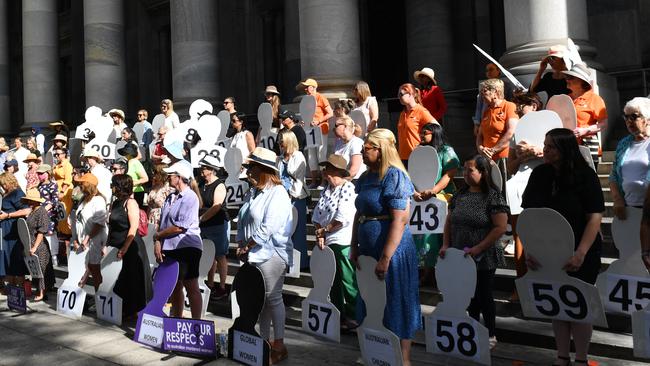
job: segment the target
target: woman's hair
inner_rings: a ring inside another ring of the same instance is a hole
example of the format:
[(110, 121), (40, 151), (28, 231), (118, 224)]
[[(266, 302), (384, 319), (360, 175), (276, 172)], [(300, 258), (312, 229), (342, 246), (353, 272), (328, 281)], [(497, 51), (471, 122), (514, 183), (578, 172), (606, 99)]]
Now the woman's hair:
[(36, 138), (33, 136), (31, 136), (27, 138), (26, 144), (32, 143), (35, 149), (37, 146)]
[(354, 87), (357, 92), (358, 99), (356, 100), (357, 104), (361, 104), (364, 103), (367, 98), (371, 96), (371, 92), (368, 84), (364, 81), (358, 81)]
[(627, 102), (624, 107), (624, 112), (628, 112), (631, 110), (638, 110), (639, 112), (644, 118), (649, 119), (650, 117), (650, 99), (645, 97), (635, 97)]
[(422, 132), (426, 131), (431, 133), (432, 139), (428, 146), (431, 146), (436, 149), (439, 153), (443, 147), (443, 145), (447, 144), (446, 138), (442, 127), (436, 123), (426, 123), (422, 128)]
[(5, 190), (5, 195), (13, 191), (18, 188), (19, 188), (19, 185), (15, 177), (12, 173), (8, 172), (3, 172), (0, 176), (0, 186), (2, 186)]
[(547, 132), (546, 137), (549, 137), (560, 155), (560, 164), (559, 175), (563, 182), (567, 184), (571, 184), (575, 183), (575, 176), (582, 173), (578, 172), (585, 168), (590, 169), (590, 168), (580, 151), (574, 132), (565, 128), (556, 128)]
[(235, 117), (241, 121), (242, 125), (242, 131), (246, 130), (246, 127), (245, 114), (240, 112), (235, 112), (230, 114), (230, 121), (232, 125), (233, 119)]
[(275, 170), (266, 166), (252, 162), (251, 164), (257, 164), (260, 170), (260, 174), (257, 186), (257, 188), (262, 188), (271, 185), (282, 185), (280, 178)]
[[(81, 182), (79, 186), (84, 195), (83, 201), (87, 203), (88, 202), (95, 196), (99, 195), (103, 197), (104, 196), (99, 193), (97, 186), (92, 184), (88, 182)], [(104, 199), (106, 200), (105, 196)]]
[(538, 111), (542, 110), (543, 105), (538, 95), (535, 92), (529, 91), (525, 93), (516, 93), (513, 97), (512, 102), (515, 103), (517, 109), (517, 113), (521, 118), (523, 115), (523, 106), (534, 106), (537, 108), (534, 110)]
[(335, 122), (336, 123), (342, 122), (345, 124), (346, 130), (354, 134), (356, 125), (353, 119), (350, 117), (346, 115), (347, 116), (338, 117)]
[(168, 110), (173, 111), (173, 103), (171, 99), (163, 99), (161, 102), (161, 104), (163, 104), (167, 105), (168, 109)]
[(334, 109), (342, 109), (345, 115), (349, 115), (349, 114), (356, 106), (355, 102), (351, 99), (341, 99), (343, 100), (338, 100), (334, 105)]
[(278, 140), (283, 142), (282, 144), (286, 145), (286, 153), (293, 154), (294, 152), (299, 150), (299, 145), (295, 134), (289, 129), (283, 128), (279, 133)]
[(133, 129), (129, 127), (125, 127), (122, 131), (128, 133), (130, 137), (130, 140), (135, 142), (138, 143), (137, 137)]
[(235, 104), (236, 106), (236, 101), (234, 97), (230, 96), (227, 97), (223, 99), (226, 100), (230, 100), (234, 106)]
[(500, 98), (504, 98), (504, 82), (500, 79), (492, 78), (494, 79), (488, 79), (481, 82), (480, 81), (479, 87), (479, 91), (488, 90), (492, 90), (496, 92), (499, 97)]
[(488, 193), (490, 189), (497, 191), (500, 191), (494, 182), (493, 183), (491, 172), (492, 166), (489, 159), (482, 155), (476, 155), (465, 161), (474, 161), (476, 168), (481, 174), (480, 186), (483, 193), (486, 194)]
[(203, 203), (201, 193), (198, 184), (196, 180), (192, 178), (188, 179), (181, 177), (179, 178), (182, 179), (184, 183), (189, 185), (190, 189), (192, 189), (196, 195), (198, 199), (199, 205), (199, 207), (203, 207)]
[(415, 99), (416, 103), (421, 104), (421, 97), (420, 90), (410, 83), (406, 83), (401, 85), (398, 89), (398, 91), (402, 91), (403, 90), (412, 95)]
[(130, 175), (124, 174), (119, 175), (114, 175), (112, 178), (112, 186), (115, 188), (114, 195), (118, 200), (123, 200), (128, 199), (131, 195), (133, 191), (133, 181)]
[(408, 174), (400, 158), (396, 148), (396, 140), (394, 135), (390, 130), (382, 128), (377, 128), (368, 133), (365, 142), (380, 149), (380, 154), (381, 158), (380, 163), (379, 180), (383, 179), (390, 166), (394, 167), (401, 170), (408, 175)]
[(152, 167), (152, 185), (156, 182), (160, 183), (158, 184), (164, 185), (165, 182), (167, 178), (167, 174), (163, 169), (167, 167), (167, 165), (165, 164), (157, 164)]

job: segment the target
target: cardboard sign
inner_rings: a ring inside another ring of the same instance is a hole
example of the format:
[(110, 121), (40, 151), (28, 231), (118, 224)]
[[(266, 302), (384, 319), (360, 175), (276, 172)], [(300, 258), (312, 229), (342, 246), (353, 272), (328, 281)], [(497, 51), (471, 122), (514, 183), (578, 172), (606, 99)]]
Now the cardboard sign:
[(264, 364), (264, 346), (266, 342), (260, 337), (234, 330), (233, 333), (234, 341), (233, 339), (232, 359), (247, 365), (262, 366), (269, 365), (268, 360)]
[(546, 133), (552, 129), (557, 128), (562, 128), (562, 121), (556, 112), (549, 110), (543, 110), (539, 111), (533, 111), (526, 114), (521, 118), (517, 124), (514, 135), (516, 143), (524, 141), (531, 145), (539, 147), (543, 147)]
[(260, 128), (260, 134), (267, 134), (271, 132), (271, 130), (273, 119), (273, 114), (272, 107), (270, 103), (265, 102), (260, 104), (257, 111), (257, 115)]
[(596, 283), (602, 301), (607, 311), (631, 315), (633, 312), (644, 309), (650, 302), (650, 276), (641, 259), (641, 250), (640, 229), (643, 210), (635, 207), (626, 207), (626, 220), (621, 220), (614, 216), (612, 224), (612, 235), (616, 246), (619, 252), (619, 259), (617, 259), (608, 266), (607, 270), (599, 274)]
[(155, 255), (154, 250), (154, 244), (153, 237), (156, 232), (154, 224), (148, 224), (148, 230), (147, 235), (142, 238), (144, 244), (146, 255), (148, 259), (147, 261), (150, 267), (150, 273), (153, 273), (153, 269), (157, 267), (158, 265)]
[(95, 294), (96, 313), (98, 318), (116, 325), (121, 325), (122, 319), (122, 299), (112, 291), (122, 269), (123, 261), (117, 259), (118, 248), (112, 247), (106, 247), (107, 251), (101, 262), (101, 272), (103, 280)]
[(500, 69), (501, 73), (509, 79), (516, 88), (525, 92), (529, 89), (525, 87), (515, 77), (496, 60), (486, 52), (479, 47), (475, 44), (472, 45), (484, 56), (492, 63), (496, 65)]
[(412, 199), (411, 198), (409, 221), (409, 227), (412, 234), (420, 234), (443, 233), (445, 221), (447, 216), (447, 202), (435, 197), (433, 197), (425, 201), (418, 202)]
[(164, 322), (163, 320), (166, 316), (163, 310), (176, 285), (178, 278), (179, 265), (175, 260), (165, 259), (158, 267), (154, 275), (153, 282), (153, 297), (147, 304), (143, 310), (138, 313), (138, 319), (135, 334), (133, 340), (139, 343), (156, 348), (162, 348), (164, 332)]
[(86, 145), (98, 152), (101, 157), (105, 160), (110, 159), (114, 159), (117, 155), (116, 151), (117, 149), (116, 144), (111, 143), (104, 140), (99, 140), (95, 138)]
[(385, 282), (378, 279), (374, 271), (378, 262), (373, 258), (368, 256), (359, 256), (358, 261), (361, 268), (356, 271), (360, 295), (364, 301), (367, 315), (358, 329), (357, 334), (363, 359), (366, 365), (379, 365), (402, 366), (402, 357), (399, 338), (393, 333), (383, 326), (383, 319), (386, 302), (386, 286)]
[(165, 125), (165, 118), (164, 114), (160, 113), (162, 114), (158, 114), (153, 118), (152, 122), (152, 126), (153, 134), (157, 136), (158, 131), (161, 127)]
[(444, 300), (438, 304), (433, 312), (425, 317), (426, 350), (431, 353), (440, 354), (488, 365), (491, 363), (489, 347), (489, 334), (487, 328), (469, 316), (466, 310), (474, 294), (477, 278), (476, 264), (470, 257), (466, 257), (463, 251), (453, 248), (446, 250), (445, 257), (439, 259), (435, 269), (438, 286), (442, 293)]
[(574, 130), (577, 125), (577, 119), (576, 110), (572, 99), (567, 95), (563, 94), (559, 94), (551, 97), (548, 101), (546, 105), (546, 110), (552, 111), (556, 112), (559, 116), (562, 122), (562, 126), (567, 129)]
[(650, 310), (647, 306), (646, 309), (642, 311), (637, 311), (632, 314), (633, 344), (633, 353), (635, 357), (650, 359)]
[(366, 135), (367, 133), (367, 129), (369, 122), (369, 121), (366, 117), (366, 116), (362, 111), (358, 110), (354, 109), (356, 110), (352, 110), (349, 114), (349, 117), (354, 121), (356, 125), (360, 126), (362, 131), (362, 137)]
[(492, 181), (499, 191), (501, 191), (504, 183), (503, 180), (500, 169), (499, 168), (493, 160), (489, 160), (491, 167), (490, 174)]
[(273, 151), (276, 147), (277, 143), (277, 133), (269, 132), (265, 132), (264, 134), (260, 135), (259, 140), (259, 144), (257, 145)]
[[(37, 255), (30, 253), (32, 238), (26, 220), (23, 218), (19, 218), (17, 221), (17, 227), (20, 240), (23, 246), (24, 257), (24, 261), (29, 272), (31, 277), (34, 279), (39, 278), (43, 278), (43, 275), (39, 260)], [(46, 245), (45, 243), (41, 243), (41, 245)]]
[(242, 171), (242, 165), (243, 159), (241, 153), (238, 149), (233, 147), (227, 146), (226, 157), (224, 163), (228, 176), (226, 179), (226, 186), (235, 186), (241, 183), (240, 178)]
[(164, 318), (163, 322), (164, 330), (163, 350), (170, 351), (194, 354), (200, 356), (215, 357), (217, 353), (216, 346), (214, 321), (178, 318)]
[(226, 205), (230, 207), (230, 205), (240, 205), (243, 201), (246, 194), (249, 188), (247, 182), (240, 181), (232, 184), (227, 184), (226, 189), (227, 189), (226, 196)]
[(197, 130), (200, 136), (202, 142), (210, 144), (215, 144), (219, 138), (222, 129), (221, 122), (217, 116), (210, 114), (205, 114), (199, 118), (197, 126)]
[(219, 119), (221, 127), (218, 139), (216, 140), (220, 141), (226, 139), (226, 135), (229, 127), (230, 125), (230, 113), (226, 110), (222, 110), (217, 114), (217, 118)]
[(320, 127), (312, 127), (306, 123), (304, 127), (305, 132), (306, 136), (306, 144), (305, 149), (320, 148), (323, 144), (323, 136)]
[(230, 148), (232, 141), (231, 137), (226, 139), (220, 140), (216, 142), (216, 146), (217, 145), (226, 149)]
[(211, 114), (213, 111), (213, 107), (211, 103), (203, 99), (197, 99), (190, 104), (189, 111), (189, 115), (191, 120), (199, 120), (201, 116), (207, 112), (207, 113)]
[(304, 95), (301, 99), (299, 106), (299, 112), (301, 116), (304, 123), (305, 127), (310, 126), (314, 116), (316, 107), (316, 100), (314, 96), (308, 95)]
[[(207, 276), (214, 262), (215, 254), (215, 245), (213, 241), (208, 239), (203, 239), (203, 249), (199, 265), (199, 290), (201, 294), (202, 301), (201, 318), (204, 318), (209, 302), (211, 291), (209, 287), (205, 284), (204, 280)], [(184, 307), (186, 311), (191, 311), (189, 299), (184, 288)]]
[(81, 124), (76, 128), (74, 137), (77, 138), (87, 141), (91, 138), (90, 137), (92, 131), (89, 122), (85, 122)]
[(65, 316), (73, 318), (80, 319), (82, 315), (86, 297), (86, 291), (76, 286), (72, 286), (62, 285), (57, 292), (57, 312)]
[(206, 155), (210, 155), (216, 158), (222, 162), (225, 157), (227, 149), (213, 143), (204, 142), (202, 141), (197, 144), (190, 151), (190, 155), (191, 163), (193, 168), (199, 168), (199, 163)]
[(27, 311), (26, 298), (25, 291), (24, 287), (22, 287), (11, 285), (6, 285), (7, 300), (7, 304), (10, 310), (19, 311), (17, 312), (26, 313)]
[(574, 255), (574, 236), (570, 224), (557, 212), (548, 208), (534, 208), (524, 210), (518, 220), (517, 228), (525, 250), (527, 254), (535, 258), (540, 264), (540, 268), (534, 271), (530, 270), (526, 275), (515, 281), (524, 316), (534, 318), (543, 318), (593, 324), (597, 326), (607, 326), (603, 305), (598, 294), (598, 290), (592, 285), (570, 276), (562, 269), (566, 262)]
[(441, 169), (437, 152), (432, 146), (417, 146), (408, 158), (408, 172), (416, 191), (421, 192), (428, 190), (434, 187), (440, 170)]
[(312, 251), (310, 262), (310, 267), (314, 286), (305, 300), (302, 301), (302, 327), (305, 331), (314, 335), (338, 342), (340, 342), (340, 312), (329, 300), (329, 295), (336, 272), (336, 261), (333, 251), (327, 246), (320, 250), (317, 245)]
[[(43, 275), (38, 256), (34, 254), (35, 255), (31, 255), (28, 257), (24, 257), (24, 261), (26, 265), (32, 279), (39, 279), (43, 278)], [(40, 244), (43, 245), (45, 244)]]
[[(300, 251), (299, 251), (294, 248), (292, 252), (292, 256), (290, 258), (290, 263), (285, 274), (285, 277), (294, 278), (300, 278), (300, 271), (301, 255)], [(293, 236), (297, 227), (298, 219), (298, 212), (295, 206), (292, 209), (292, 223), (291, 232)]]

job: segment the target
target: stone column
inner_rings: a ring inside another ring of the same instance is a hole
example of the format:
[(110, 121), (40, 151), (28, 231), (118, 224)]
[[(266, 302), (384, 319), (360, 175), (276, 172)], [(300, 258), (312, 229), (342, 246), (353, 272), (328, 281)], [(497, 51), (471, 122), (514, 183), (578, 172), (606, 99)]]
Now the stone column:
[(299, 0), (301, 70), (302, 78), (315, 78), (319, 84), (319, 91), (328, 98), (341, 98), (350, 97), (352, 88), (361, 77), (361, 61), (358, 0), (330, 0), (326, 1), (312, 0)]
[[(10, 103), (9, 76), (9, 56), (8, 33), (7, 10), (7, 0), (0, 0), (0, 81), (0, 115), (6, 116), (10, 116)], [(5, 117), (0, 123), (0, 133), (10, 133), (12, 129), (11, 126), (11, 119)]]
[(86, 107), (95, 106), (99, 107), (105, 112), (113, 108), (126, 109), (127, 98), (124, 26), (124, 11), (123, 0), (84, 0), (83, 6), (84, 18), (84, 39)]
[(210, 101), (213, 105), (218, 106), (219, 86), (217, 2), (212, 0), (170, 0), (173, 94), (174, 108), (183, 121), (188, 115), (189, 105), (196, 99), (200, 98)]
[(59, 85), (58, 31), (57, 0), (23, 0), (22, 5), (23, 64), (24, 123), (25, 126), (43, 126), (60, 118)]
[(597, 91), (605, 101), (610, 116), (607, 131), (601, 134), (603, 143), (603, 150), (611, 150), (615, 145), (607, 139), (609, 132), (618, 122), (620, 112), (619, 101), (616, 79), (602, 72), (603, 66), (593, 60), (597, 50), (589, 43), (588, 20), (586, 0), (548, 0), (544, 1), (528, 0), (504, 0), (507, 52), (498, 60), (507, 68), (526, 86), (530, 85), (539, 67), (539, 62), (547, 53), (548, 47), (555, 44), (566, 44), (567, 38), (571, 38), (578, 47), (581, 57), (595, 73), (598, 86)]

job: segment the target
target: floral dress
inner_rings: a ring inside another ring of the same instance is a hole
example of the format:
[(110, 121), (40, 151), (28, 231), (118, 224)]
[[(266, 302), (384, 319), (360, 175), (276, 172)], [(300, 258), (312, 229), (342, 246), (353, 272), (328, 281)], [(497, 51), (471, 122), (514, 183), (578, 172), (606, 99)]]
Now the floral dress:
[(59, 201), (58, 192), (58, 187), (56, 182), (50, 181), (46, 183), (41, 183), (38, 188), (41, 197), (45, 200), (43, 204), (44, 206), (48, 204), (52, 206), (48, 212), (50, 223), (48, 230), (48, 235), (51, 235), (54, 231), (55, 226), (57, 222), (57, 218), (59, 214), (58, 210), (62, 207), (58, 205)]
[(148, 216), (150, 224), (159, 224), (161, 216), (161, 210), (165, 200), (168, 195), (172, 192), (172, 188), (166, 182), (163, 186), (157, 189), (151, 189), (148, 195), (147, 200), (147, 205), (149, 209), (149, 213)]

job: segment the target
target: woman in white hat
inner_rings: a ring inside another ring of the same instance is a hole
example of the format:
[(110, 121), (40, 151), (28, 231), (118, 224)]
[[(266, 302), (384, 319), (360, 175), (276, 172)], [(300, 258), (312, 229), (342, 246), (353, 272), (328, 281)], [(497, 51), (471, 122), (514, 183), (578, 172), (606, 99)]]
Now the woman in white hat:
[(237, 238), (238, 246), (237, 255), (241, 260), (259, 268), (263, 276), (266, 290), (264, 307), (259, 317), (260, 333), (263, 338), (270, 341), (270, 326), (273, 322), (274, 336), (271, 345), (271, 360), (273, 364), (287, 358), (288, 353), (283, 341), (286, 314), (282, 296), (282, 288), (287, 267), (292, 264), (293, 245), (290, 237), (293, 225), (292, 208), (291, 201), (281, 182), (276, 165), (276, 154), (267, 149), (257, 147), (246, 160), (248, 179), (252, 188), (246, 195), (238, 216)]
[(272, 127), (278, 129), (280, 128), (280, 121), (278, 117), (280, 110), (281, 101), (280, 100), (280, 94), (275, 85), (270, 85), (266, 87), (264, 94), (266, 102), (270, 103), (272, 108), (272, 114), (273, 120)]
[(49, 247), (45, 237), (49, 230), (50, 220), (46, 208), (42, 205), (45, 200), (40, 195), (37, 189), (29, 190), (22, 200), (32, 209), (26, 220), (29, 232), (32, 239), (29, 251), (31, 255), (37, 255), (43, 276), (43, 279), (36, 279), (38, 291), (33, 300), (40, 301), (46, 299), (45, 293), (54, 286), (55, 282), (54, 270), (53, 269)]
[(567, 88), (572, 92), (568, 95), (572, 98), (576, 110), (577, 126), (574, 133), (578, 139), (579, 144), (588, 147), (595, 165), (597, 165), (600, 152), (600, 141), (598, 133), (606, 127), (608, 116), (604, 100), (594, 92), (592, 82), (592, 76), (586, 64), (576, 64), (568, 71), (562, 71), (565, 76)]
[(113, 139), (119, 138), (123, 129), (128, 126), (124, 123), (125, 115), (123, 111), (119, 109), (112, 109), (107, 113), (112, 119), (114, 124), (113, 127), (114, 130)]
[(447, 105), (442, 89), (438, 86), (435, 78), (435, 74), (433, 69), (426, 67), (421, 70), (413, 72), (414, 78), (420, 86), (421, 98), (421, 103), (431, 114), (437, 121), (441, 121), (447, 110)]
[[(541, 61), (536, 75), (531, 84), (530, 89), (534, 92), (538, 93), (543, 91), (547, 93), (549, 100), (553, 95), (564, 94), (569, 94), (570, 92), (565, 82), (565, 76), (562, 72), (567, 70), (565, 58), (567, 51), (566, 45), (554, 45), (549, 48), (548, 53)], [(545, 73), (547, 66), (551, 66), (551, 72)]]

